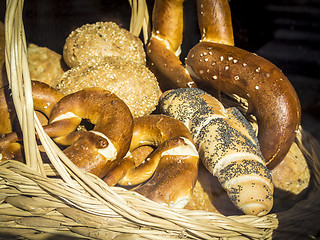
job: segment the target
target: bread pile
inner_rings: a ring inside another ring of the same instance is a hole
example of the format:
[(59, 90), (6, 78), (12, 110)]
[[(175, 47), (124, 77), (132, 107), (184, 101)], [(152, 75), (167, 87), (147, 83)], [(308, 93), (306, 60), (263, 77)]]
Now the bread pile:
[[(146, 54), (141, 40), (112, 22), (99, 22), (92, 24), (86, 24), (73, 31), (67, 38), (61, 55), (45, 47), (40, 47), (34, 44), (28, 44), (28, 60), (31, 79), (33, 80), (33, 94), (35, 109), (43, 113), (47, 121), (43, 121), (44, 129), (61, 147), (72, 161), (81, 168), (97, 175), (110, 185), (119, 185), (136, 191), (159, 203), (174, 207), (220, 212), (227, 215), (238, 214), (249, 214), (261, 216), (273, 211), (283, 210), (300, 199), (306, 194), (310, 179), (310, 175), (306, 160), (296, 143), (292, 144), (288, 154), (277, 166), (269, 169), (261, 152), (255, 124), (251, 124), (236, 107), (224, 107), (220, 101), (208, 93), (197, 88), (185, 88), (171, 89), (161, 94), (158, 80), (146, 65)], [(5, 96), (8, 90), (4, 73), (0, 77), (2, 85), (0, 100), (3, 104), (0, 110), (7, 128), (1, 132), (3, 136), (0, 140), (0, 151), (2, 160), (13, 158), (22, 159), (22, 147), (15, 148), (20, 136), (15, 131), (10, 113), (13, 109), (12, 104)], [(4, 40), (1, 33), (3, 27), (0, 23), (0, 67), (4, 65)], [(44, 96), (56, 96), (53, 101)]]

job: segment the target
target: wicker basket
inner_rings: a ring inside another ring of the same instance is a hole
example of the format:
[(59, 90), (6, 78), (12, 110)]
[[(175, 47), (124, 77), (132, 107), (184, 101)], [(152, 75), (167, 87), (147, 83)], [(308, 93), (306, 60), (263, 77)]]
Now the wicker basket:
[[(77, 168), (44, 132), (37, 118), (34, 114), (31, 93), (31, 86), (26, 57), (26, 42), (22, 20), (22, 13), (23, 1), (13, 0), (7, 2), (6, 21), (6, 64), (9, 81), (20, 124), (23, 131), (26, 159), (26, 164), (14, 161), (5, 161), (0, 163), (0, 236), (4, 239), (14, 238), (25, 239), (120, 239), (267, 239), (314, 239), (319, 236), (320, 226), (315, 220), (320, 214), (320, 162), (319, 144), (307, 133), (300, 129), (296, 141), (308, 161), (312, 176), (308, 194), (306, 198), (287, 211), (261, 217), (251, 216), (225, 216), (218, 213), (180, 209), (172, 209), (157, 204), (134, 192), (116, 187), (110, 187), (100, 179)], [(52, 164), (44, 164), (36, 147), (35, 130), (38, 133), (40, 140)], [(146, 20), (138, 23), (146, 29)], [(131, 2), (132, 7), (138, 3)], [(141, 12), (135, 12), (138, 16)]]

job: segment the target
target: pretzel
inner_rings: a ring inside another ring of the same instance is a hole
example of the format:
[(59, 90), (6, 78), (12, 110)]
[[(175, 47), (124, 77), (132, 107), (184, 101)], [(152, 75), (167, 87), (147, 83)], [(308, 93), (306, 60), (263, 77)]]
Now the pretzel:
[[(266, 161), (268, 168), (272, 169), (284, 158), (293, 142), (300, 123), (301, 115), (301, 106), (296, 91), (281, 70), (267, 60), (254, 54), (234, 46), (233, 34), (230, 10), (227, 0), (197, 0), (198, 19), (201, 35), (201, 39), (199, 43), (190, 50), (185, 61), (187, 71), (192, 77), (198, 87), (207, 91), (216, 90), (231, 94), (235, 94), (247, 100), (249, 104), (248, 114), (252, 113), (256, 116), (259, 127), (259, 132), (258, 136), (260, 147)], [(165, 16), (158, 15), (154, 16), (154, 26), (157, 27), (158, 22), (163, 23), (162, 27), (165, 28), (166, 17), (173, 13), (173, 11), (182, 11), (182, 1), (159, 1), (164, 5), (159, 5), (156, 0), (154, 12), (157, 13), (162, 11)], [(153, 61), (153, 59), (162, 59), (165, 55), (154, 56), (156, 53), (152, 51), (147, 51), (148, 56), (156, 67), (161, 70), (164, 75), (168, 74), (170, 67), (166, 67), (160, 62)], [(164, 34), (161, 42), (165, 43), (168, 36), (169, 38), (168, 42), (175, 37), (173, 31), (173, 36)], [(181, 4), (171, 7), (174, 2), (178, 2)], [(176, 79), (172, 78), (168, 82), (175, 83)], [(160, 29), (159, 34), (165, 30)], [(175, 18), (181, 18), (181, 14)], [(151, 37), (151, 46), (153, 40)]]
[(195, 83), (190, 76), (179, 59), (180, 51), (181, 53), (180, 46), (182, 42), (183, 28), (183, 0), (167, 0), (161, 1), (155, 0), (152, 17), (153, 23), (153, 28), (151, 36), (146, 48), (148, 59), (147, 63), (150, 70), (154, 73), (158, 80), (161, 90), (164, 91), (172, 88), (187, 87), (196, 87)]
[[(33, 92), (35, 109), (42, 109), (46, 114), (50, 114), (48, 125), (43, 126), (44, 131), (57, 143), (63, 146), (68, 146), (64, 149), (64, 153), (80, 168), (86, 170), (102, 178), (108, 170), (118, 164), (119, 159), (123, 158), (129, 149), (133, 126), (132, 123), (132, 116), (130, 111), (126, 104), (119, 98), (107, 90), (100, 88), (89, 88), (63, 97), (52, 107), (47, 108), (44, 101), (38, 101), (37, 92)], [(1, 146), (7, 146), (22, 139), (16, 132), (12, 132), (5, 135), (0, 142)], [(95, 125), (92, 131), (76, 131), (83, 119), (88, 119), (91, 123)], [(45, 95), (45, 91), (39, 92), (42, 98), (50, 98), (50, 96)], [(47, 86), (47, 85), (41, 82), (41, 86)]]
[(266, 214), (271, 210), (273, 203), (273, 186), (270, 172), (267, 168), (264, 160), (259, 148), (258, 140), (252, 127), (237, 108), (231, 108), (225, 109), (221, 103), (215, 98), (200, 89), (180, 88), (181, 89), (170, 90), (164, 93), (160, 100), (159, 106), (161, 113), (175, 118), (183, 122), (189, 129), (191, 133), (200, 157), (209, 172), (216, 176), (232, 202), (236, 206), (246, 214), (262, 216)]
[[(11, 97), (11, 90), (6, 86), (0, 89), (0, 134), (2, 134), (0, 141), (0, 151), (2, 155), (2, 160), (7, 159), (17, 159), (22, 161), (22, 152), (21, 145), (17, 142), (22, 137), (16, 132), (20, 130), (14, 129), (13, 124), (16, 118), (16, 114), (12, 98)], [(35, 81), (31, 81), (33, 102), (34, 102), (34, 110), (40, 112), (49, 118), (51, 112), (54, 106), (63, 96), (62, 94), (53, 88), (46, 84), (42, 82)]]
[[(34, 103), (34, 109), (44, 114), (48, 119), (52, 109), (57, 102), (64, 96), (62, 94), (53, 88), (46, 84), (42, 82), (36, 81), (31, 81), (32, 87), (32, 95)], [(12, 124), (16, 116), (14, 105), (11, 96), (11, 90), (7, 86), (0, 89), (0, 112), (1, 116), (0, 121), (0, 134), (5, 134), (13, 132)]]
[[(106, 173), (110, 169), (117, 165), (119, 160), (125, 156), (129, 148), (133, 129), (131, 112), (126, 104), (114, 94), (107, 90), (100, 88), (88, 88), (66, 96), (57, 103), (51, 112), (48, 125), (44, 126), (44, 130), (59, 144), (68, 146), (63, 152), (80, 168), (90, 172), (102, 178)], [(93, 130), (89, 131), (75, 131), (83, 119), (88, 119), (94, 126)]]
[[(152, 200), (169, 206), (182, 208), (188, 203), (191, 197), (192, 190), (196, 182), (198, 170), (198, 154), (189, 131), (182, 122), (170, 117), (163, 115), (149, 115), (134, 119), (134, 129), (131, 143), (129, 153), (117, 167), (108, 173), (104, 179), (111, 187), (117, 183), (123, 186), (131, 186), (143, 184), (133, 189)], [(157, 149), (141, 164), (136, 166), (135, 160), (131, 153), (142, 146), (153, 146)]]

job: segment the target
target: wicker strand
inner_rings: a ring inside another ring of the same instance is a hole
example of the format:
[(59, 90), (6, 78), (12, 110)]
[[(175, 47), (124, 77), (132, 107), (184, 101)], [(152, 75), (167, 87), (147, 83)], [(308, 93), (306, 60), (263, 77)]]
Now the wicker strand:
[(43, 169), (42, 162), (36, 145), (34, 124), (33, 115), (33, 105), (30, 76), (27, 62), (26, 43), (22, 18), (23, 1), (11, 1), (7, 0), (7, 8), (11, 9), (10, 11), (6, 12), (5, 21), (6, 28), (5, 35), (6, 48), (5, 53), (7, 73), (9, 71), (8, 79), (10, 87), (12, 91), (13, 102), (17, 108), (17, 115), (24, 133), (23, 135), (25, 155), (27, 165), (28, 165), (44, 174)]
[[(44, 194), (54, 195), (62, 200), (58, 204), (65, 204), (69, 208), (75, 205), (79, 206), (84, 205), (80, 208), (86, 211), (80, 211), (74, 215), (75, 219), (82, 213), (91, 215), (90, 219), (109, 219), (116, 219), (120, 222), (111, 221), (111, 226), (107, 225), (103, 227), (112, 230), (118, 227), (118, 231), (128, 225), (126, 232), (134, 232), (138, 229), (143, 229), (148, 230), (148, 235), (152, 232), (157, 235), (165, 233), (169, 235), (178, 236), (182, 235), (189, 238), (213, 239), (211, 237), (232, 237), (247, 236), (248, 238), (257, 239), (265, 238), (271, 232), (264, 227), (259, 228), (237, 220), (236, 216), (229, 218), (219, 214), (199, 211), (194, 211), (182, 210), (169, 209), (165, 207), (152, 204), (153, 202), (136, 193), (120, 188), (113, 188), (121, 196), (127, 198), (128, 202), (137, 208), (142, 208), (141, 211), (147, 211), (156, 216), (160, 217), (163, 225), (158, 226), (138, 225), (128, 219), (123, 218), (122, 214), (117, 214), (111, 209), (100, 203), (100, 201), (92, 197), (79, 186), (79, 190), (67, 186), (61, 179), (51, 179), (38, 175), (33, 170), (18, 162), (12, 161), (7, 161), (0, 164), (0, 177), (6, 179), (6, 186), (20, 189), (19, 194), (32, 196), (34, 193), (38, 198)], [(0, 193), (10, 196), (15, 196), (17, 193), (10, 191), (7, 192), (8, 188), (1, 188)], [(273, 217), (268, 217), (273, 223), (272, 229), (277, 228), (277, 221), (273, 221)], [(97, 177), (89, 175), (98, 181)], [(22, 181), (25, 186), (21, 187)], [(92, 212), (86, 209), (91, 208)], [(239, 219), (243, 220), (242, 215)], [(95, 212), (101, 212), (97, 215)], [(68, 202), (78, 204), (70, 204)], [(184, 223), (180, 223), (184, 219)], [(101, 224), (101, 220), (97, 223)], [(169, 224), (173, 222), (176, 224)], [(78, 202), (83, 201), (83, 203)]]

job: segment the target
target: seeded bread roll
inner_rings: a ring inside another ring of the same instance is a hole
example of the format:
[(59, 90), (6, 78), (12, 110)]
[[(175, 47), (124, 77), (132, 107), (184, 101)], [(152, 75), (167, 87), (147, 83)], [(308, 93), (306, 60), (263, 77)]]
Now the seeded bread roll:
[(35, 44), (31, 43), (28, 46), (28, 53), (27, 55), (28, 59), (28, 63), (30, 74), (31, 79), (43, 82), (51, 86), (51, 87), (55, 87), (59, 78), (67, 69), (67, 67), (63, 61), (61, 55), (51, 50), (46, 47), (40, 47)]
[(63, 50), (63, 57), (68, 66), (71, 68), (76, 66), (87, 59), (94, 56), (120, 56), (138, 62), (142, 64), (146, 64), (146, 58), (143, 44), (139, 38), (135, 36), (125, 29), (119, 27), (116, 23), (110, 22), (96, 22), (98, 23), (84, 25), (71, 32), (66, 41)]
[(159, 107), (161, 112), (184, 122), (191, 132), (201, 160), (209, 172), (216, 176), (232, 202), (236, 206), (246, 214), (256, 215), (261, 216), (267, 214), (271, 209), (273, 205), (273, 187), (271, 175), (267, 168), (259, 147), (258, 140), (251, 126), (241, 113), (235, 108), (231, 108), (225, 109), (221, 103), (216, 99), (202, 90), (194, 88), (181, 88), (165, 92), (160, 99)]
[(80, 90), (87, 87), (100, 87), (108, 90), (120, 97), (128, 106), (133, 116), (138, 117), (149, 114), (155, 109), (158, 103), (159, 91), (158, 83), (155, 77), (152, 73), (146, 66), (130, 60), (125, 59), (121, 57), (109, 56), (104, 57), (97, 57), (89, 59), (82, 63), (78, 66), (71, 69), (62, 75), (57, 84), (56, 88), (66, 95)]

